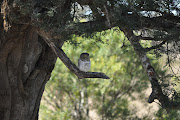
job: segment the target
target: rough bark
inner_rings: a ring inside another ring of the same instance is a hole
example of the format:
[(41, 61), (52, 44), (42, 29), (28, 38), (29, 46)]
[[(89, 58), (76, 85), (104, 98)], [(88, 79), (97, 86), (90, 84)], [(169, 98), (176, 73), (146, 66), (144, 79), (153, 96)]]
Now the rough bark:
[[(94, 77), (101, 77), (108, 78), (108, 77), (98, 73), (84, 73), (79, 70), (64, 53), (61, 48), (63, 42), (59, 40), (65, 36), (76, 34), (80, 35), (86, 33), (90, 33), (105, 30), (117, 25), (122, 29), (126, 28), (136, 30), (146, 28), (153, 29), (157, 29), (165, 31), (169, 34), (165, 36), (164, 41), (168, 40), (176, 35), (177, 40), (179, 40), (179, 32), (180, 28), (179, 23), (179, 17), (163, 16), (152, 18), (148, 18), (132, 14), (132, 15), (127, 14), (127, 11), (120, 11), (117, 15), (113, 15), (112, 12), (108, 12), (106, 6), (101, 10), (106, 9), (105, 13), (108, 15), (102, 19), (94, 21), (90, 21), (85, 23), (75, 23), (70, 20), (71, 2), (76, 2), (76, 1), (82, 5), (90, 5), (94, 15), (97, 12), (91, 7), (97, 8), (105, 5), (103, 3), (99, 5), (93, 0), (67, 0), (59, 1), (56, 11), (53, 16), (47, 15), (51, 7), (50, 1), (36, 0), (20, 0), (16, 1), (12, 0), (9, 1), (5, 0), (0, 0), (0, 2), (4, 1), (1, 7), (1, 12), (3, 16), (0, 16), (0, 88), (0, 120), (33, 120), (37, 119), (40, 101), (44, 88), (45, 84), (49, 78), (57, 57), (58, 56), (70, 70), (74, 72), (79, 78)], [(132, 33), (126, 33), (127, 36), (141, 59), (143, 65), (149, 76), (150, 81), (152, 85), (153, 91), (148, 102), (153, 102), (155, 98), (161, 102), (164, 107), (168, 102), (168, 106), (177, 106), (177, 104), (173, 104), (164, 96), (156, 78), (155, 73), (147, 57), (145, 52), (139, 50), (140, 45), (138, 44), (137, 39)], [(47, 40), (50, 39), (55, 41), (50, 41), (48, 46), (48, 42), (45, 43), (43, 39), (38, 35), (37, 31), (44, 31), (48, 32), (48, 36), (41, 35)], [(170, 32), (176, 28), (174, 34)], [(136, 21), (132, 27), (132, 23)], [(155, 38), (153, 39), (157, 40), (160, 38)], [(56, 48), (56, 44), (60, 44)], [(7, 32), (3, 30), (7, 30)]]
[(1, 120), (34, 120), (37, 118), (41, 97), (46, 83), (49, 78), (57, 58), (53, 52), (39, 36), (34, 28), (28, 25), (12, 25), (11, 29), (6, 32), (3, 29), (2, 25), (1, 23), (0, 44), (0, 102), (0, 116)]
[(141, 40), (136, 36), (135, 36), (131, 30), (127, 29), (123, 29), (124, 33), (125, 33), (134, 49), (139, 57), (143, 67), (147, 74), (149, 78), (151, 85), (152, 91), (149, 97), (148, 102), (148, 103), (152, 103), (156, 99), (160, 102), (161, 106), (168, 111), (171, 109), (180, 109), (180, 102), (176, 101), (174, 101), (170, 100), (168, 96), (163, 93), (161, 86), (159, 83), (158, 79), (157, 74), (150, 61), (146, 54), (146, 49), (145, 49), (141, 46), (139, 42)]
[[(1, 9), (2, 17), (0, 14), (0, 21), (1, 25), (0, 30), (0, 120), (37, 120), (41, 97), (46, 83), (49, 80), (51, 72), (54, 67), (57, 58), (57, 54), (54, 54), (58, 51), (53, 51), (54, 49), (46, 43), (44, 37), (43, 40), (39, 34), (39, 28), (42, 30), (41, 27), (34, 26), (28, 15), (27, 16), (21, 13), (26, 10), (26, 6), (21, 12), (21, 8), (16, 4), (14, 8), (13, 1), (8, 1), (4, 0), (3, 5), (2, 3)], [(86, 73), (82, 72), (70, 61), (66, 61), (68, 58), (61, 50), (62, 44), (63, 46), (63, 41), (58, 40), (60, 36), (59, 35), (55, 36), (53, 32), (52, 32), (46, 28), (51, 38), (56, 37), (55, 42), (56, 44), (58, 41), (58, 47), (60, 51), (59, 55), (65, 55), (65, 61), (65, 63), (69, 62), (74, 65), (76, 74), (80, 73), (79, 75), (81, 78), (86, 77), (99, 77), (104, 76), (105, 78), (109, 78), (101, 73)], [(64, 9), (65, 10), (69, 11), (70, 7), (66, 7), (70, 5), (69, 0), (63, 5), (62, 3), (62, 8), (57, 15), (58, 16), (60, 12), (64, 13)], [(62, 20), (62, 25), (64, 24)]]

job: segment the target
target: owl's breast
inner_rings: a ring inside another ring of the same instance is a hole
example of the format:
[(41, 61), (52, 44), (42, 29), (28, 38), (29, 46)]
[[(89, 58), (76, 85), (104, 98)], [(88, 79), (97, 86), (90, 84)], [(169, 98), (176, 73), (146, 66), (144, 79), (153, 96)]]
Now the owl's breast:
[(90, 70), (91, 62), (89, 61), (83, 61), (79, 59), (78, 64), (78, 66), (81, 71), (88, 72)]

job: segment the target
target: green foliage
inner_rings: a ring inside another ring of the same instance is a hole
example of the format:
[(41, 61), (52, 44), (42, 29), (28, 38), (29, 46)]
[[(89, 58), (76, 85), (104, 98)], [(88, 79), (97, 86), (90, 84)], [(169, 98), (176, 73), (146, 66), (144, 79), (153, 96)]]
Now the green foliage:
[(165, 110), (161, 109), (157, 112), (156, 117), (157, 115), (157, 120), (178, 120), (180, 117), (180, 110), (178, 113), (177, 110), (173, 110), (169, 111), (168, 115), (167, 112)]
[[(44, 103), (40, 105), (42, 106), (40, 111), (42, 120), (51, 119), (58, 120), (81, 119), (86, 119), (88, 116), (88, 110), (96, 110), (97, 116), (106, 119), (117, 119), (121, 118), (124, 119), (129, 118), (133, 114), (133, 110), (129, 109), (129, 103), (128, 98), (132, 97), (133, 98), (131, 93), (137, 92), (139, 94), (143, 94), (142, 91), (147, 88), (148, 84), (148, 79), (139, 61), (137, 56), (122, 32), (119, 29), (115, 28), (105, 32), (97, 33), (95, 36), (87, 38), (73, 36), (72, 40), (76, 43), (73, 47), (68, 41), (63, 47), (63, 48), (66, 53), (76, 65), (79, 57), (82, 52), (87, 52), (90, 54), (91, 62), (91, 71), (98, 71), (106, 73), (111, 79), (110, 80), (98, 79), (79, 79), (67, 69), (63, 63), (58, 59), (54, 70), (52, 74), (51, 78), (47, 84), (46, 87), (43, 99)], [(158, 64), (154, 59), (153, 64)], [(153, 55), (149, 55), (150, 57)]]

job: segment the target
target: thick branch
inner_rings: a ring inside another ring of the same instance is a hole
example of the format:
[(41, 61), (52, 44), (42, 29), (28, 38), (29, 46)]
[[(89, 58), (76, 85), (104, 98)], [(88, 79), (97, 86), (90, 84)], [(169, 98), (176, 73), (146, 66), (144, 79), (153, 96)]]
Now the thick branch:
[(51, 38), (52, 38), (48, 33), (40, 31), (38, 31), (39, 35), (43, 37), (45, 41), (51, 48), (54, 52), (66, 66), (70, 71), (74, 73), (77, 77), (81, 79), (84, 78), (96, 78), (111, 79), (103, 73), (99, 72), (86, 72), (80, 71), (78, 67), (69, 59), (62, 49), (57, 47), (54, 43)]
[[(119, 18), (113, 18), (117, 20), (116, 21), (111, 23), (111, 27), (113, 27), (117, 26), (121, 29), (129, 27), (132, 29), (130, 30), (138, 30), (146, 28), (147, 29), (155, 29), (161, 31), (166, 31), (166, 35), (164, 35), (163, 39), (162, 37), (158, 37), (154, 36), (153, 38), (151, 37), (141, 37), (139, 36), (140, 39), (147, 40), (152, 40), (156, 41), (163, 40), (170, 41), (175, 38), (177, 42), (179, 39), (179, 35), (180, 27), (178, 24), (180, 23), (174, 23), (169, 20), (163, 20), (166, 18), (162, 17), (150, 18), (135, 16), (137, 15), (126, 15)], [(64, 32), (68, 33), (69, 35), (74, 34), (82, 35), (82, 34), (86, 33), (90, 33), (97, 32), (109, 29), (110, 28), (106, 19), (100, 19), (102, 20), (95, 21), (91, 21), (80, 23), (73, 24), (66, 26)], [(140, 20), (143, 19), (142, 22), (136, 22), (132, 27), (132, 23), (134, 23), (134, 19), (138, 21), (142, 21)], [(126, 19), (126, 21), (123, 20)], [(172, 32), (173, 30), (173, 34)], [(130, 22), (127, 22), (128, 21)]]
[(54, 44), (55, 43), (51, 43), (50, 46), (56, 54), (66, 66), (69, 70), (75, 74), (78, 78), (99, 78), (108, 79), (110, 78), (103, 73), (97, 72), (86, 72), (80, 71), (78, 67), (73, 63), (72, 62), (66, 55), (62, 49), (61, 48), (57, 48)]
[(67, 35), (67, 33), (70, 35), (74, 34), (79, 35), (81, 35), (85, 33), (101, 32), (101, 31), (109, 29), (109, 27), (107, 21), (104, 19), (100, 19), (102, 20), (92, 21), (80, 23), (76, 23), (66, 26), (64, 30), (63, 31), (64, 33), (65, 31)]
[(178, 102), (174, 102), (169, 100), (168, 96), (164, 95), (162, 91), (161, 87), (158, 81), (157, 75), (148, 58), (145, 51), (141, 50), (143, 49), (139, 42), (139, 40), (133, 33), (133, 32), (126, 29), (122, 30), (124, 31), (126, 35), (129, 39), (129, 40), (137, 53), (139, 56), (142, 64), (147, 73), (148, 76), (151, 83), (152, 91), (151, 95), (149, 97), (148, 102), (150, 103), (154, 102), (155, 98), (156, 99), (161, 103), (162, 107), (166, 109), (166, 110), (173, 109), (180, 109), (180, 103)]
[[(120, 17), (115, 17), (113, 22), (109, 21), (111, 22), (111, 27), (113, 27), (117, 26), (121, 29), (128, 27), (132, 29), (130, 30), (138, 30), (146, 28), (147, 29), (155, 29), (161, 31), (166, 31), (166, 35), (164, 35), (163, 39), (162, 37), (158, 37), (154, 36), (153, 38), (149, 37), (143, 37), (139, 39), (142, 39), (146, 40), (148, 39), (156, 41), (161, 40), (166, 40), (168, 41), (173, 39), (174, 41), (174, 37), (177, 36), (176, 39), (179, 40), (179, 34), (180, 26), (178, 26), (178, 23), (173, 23), (169, 20), (164, 20), (164, 17), (149, 18), (137, 16), (138, 15), (123, 15)], [(79, 35), (86, 34), (90, 34), (96, 32), (100, 32), (104, 30), (110, 29), (109, 25), (105, 17), (100, 20), (92, 21), (91, 21), (80, 23), (71, 23), (63, 25), (62, 26), (57, 28), (58, 27), (53, 26), (49, 27), (46, 27), (46, 29), (41, 28), (40, 26), (36, 26), (37, 28), (45, 30), (49, 33), (50, 33), (54, 40), (55, 39), (62, 39), (62, 36), (67, 37), (65, 36), (69, 36), (73, 34)], [(35, 23), (34, 22), (35, 26), (36, 21), (34, 21)], [(135, 24), (134, 21), (137, 21)], [(37, 23), (38, 25), (38, 20)], [(134, 23), (133, 25), (131, 24)], [(172, 32), (173, 29), (173, 34)]]
[(105, 73), (95, 72), (84, 72), (79, 70), (77, 66), (73, 63), (72, 62), (66, 55), (62, 49), (61, 48), (57, 48), (55, 45), (51, 45), (51, 49), (52, 47), (53, 49), (56, 54), (66, 66), (69, 70), (75, 74), (78, 78), (98, 78), (109, 79), (109, 77), (104, 74)]

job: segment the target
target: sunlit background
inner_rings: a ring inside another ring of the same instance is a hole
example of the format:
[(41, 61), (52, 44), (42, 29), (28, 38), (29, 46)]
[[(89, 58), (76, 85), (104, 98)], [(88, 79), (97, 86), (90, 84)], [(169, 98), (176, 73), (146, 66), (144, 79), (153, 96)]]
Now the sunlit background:
[[(71, 42), (66, 42), (63, 48), (66, 53), (76, 65), (79, 57), (82, 52), (87, 52), (90, 54), (91, 64), (91, 72), (95, 71), (98, 72), (98, 71), (106, 73), (111, 79), (78, 79), (74, 74), (70, 72), (62, 62), (58, 59), (55, 67), (52, 73), (51, 79), (47, 83), (42, 99), (40, 109), (40, 120), (99, 120), (110, 120), (143, 119), (167, 119), (167, 120), (179, 118), (179, 113), (176, 111), (172, 111), (170, 115), (167, 115), (165, 111), (163, 111), (156, 100), (156, 103), (150, 104), (146, 103), (151, 92), (151, 87), (145, 72), (136, 54), (130, 44), (127, 40), (122, 32), (118, 28), (114, 28), (100, 33), (96, 33), (91, 37), (86, 38), (81, 36), (72, 36), (73, 46)], [(169, 72), (161, 67), (163, 63), (164, 65), (163, 59), (157, 60), (153, 52), (149, 52), (148, 56), (152, 61), (152, 63), (157, 72), (162, 76)], [(151, 42), (141, 43), (146, 46), (150, 46)], [(176, 87), (177, 89), (180, 87)]]

